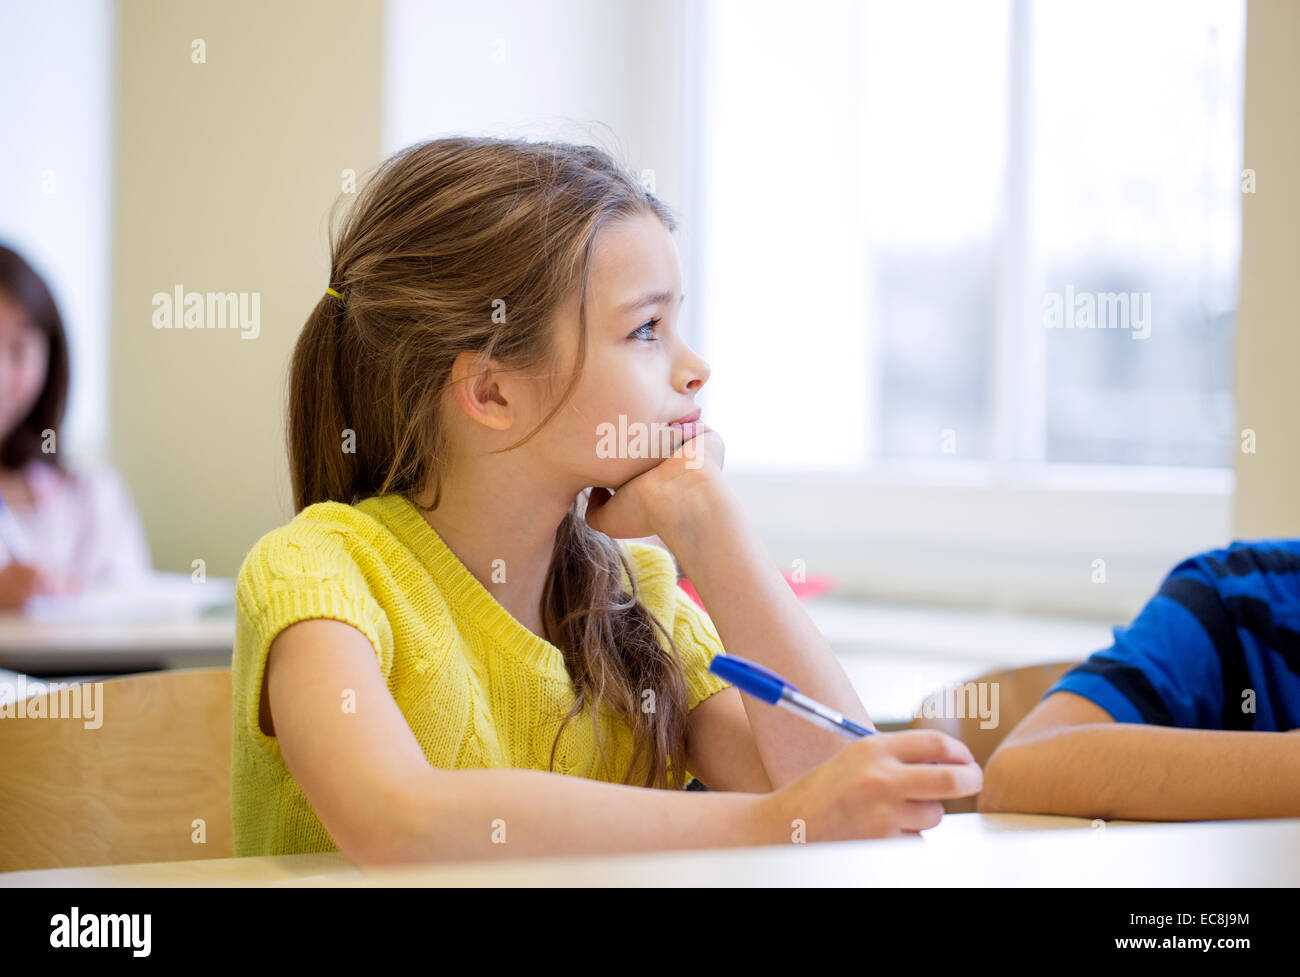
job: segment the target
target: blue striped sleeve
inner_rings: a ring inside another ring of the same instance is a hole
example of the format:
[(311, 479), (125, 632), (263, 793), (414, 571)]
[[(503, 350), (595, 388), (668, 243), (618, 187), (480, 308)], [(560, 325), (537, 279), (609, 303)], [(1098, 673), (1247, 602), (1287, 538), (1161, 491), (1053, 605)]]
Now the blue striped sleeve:
[(1059, 679), (1046, 694), (1065, 690), (1085, 697), (1110, 714), (1115, 721), (1192, 728), (1225, 728), (1224, 668), (1241, 661), (1240, 648), (1231, 649), (1237, 637), (1214, 582), (1214, 575), (1193, 559), (1177, 566), (1129, 627), (1115, 628), (1113, 646), (1092, 656)]

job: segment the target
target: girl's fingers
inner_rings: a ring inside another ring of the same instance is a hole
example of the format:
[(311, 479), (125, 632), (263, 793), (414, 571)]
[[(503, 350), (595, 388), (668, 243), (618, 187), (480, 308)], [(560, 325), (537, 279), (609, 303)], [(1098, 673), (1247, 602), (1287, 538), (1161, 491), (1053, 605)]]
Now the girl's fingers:
[(640, 538), (652, 534), (637, 511), (634, 494), (630, 488), (613, 493), (603, 488), (593, 489), (586, 513), (586, 521), (589, 526), (613, 539)]
[(974, 759), (968, 747), (956, 739), (936, 730), (905, 730), (899, 732), (884, 734), (880, 736), (881, 744), (897, 759), (906, 763), (947, 763), (956, 764), (973, 763)]
[(906, 801), (902, 807), (899, 825), (904, 832), (917, 832), (934, 827), (940, 823), (944, 814), (943, 805), (937, 801)]
[(980, 791), (983, 785), (983, 774), (979, 766), (972, 762), (965, 764), (909, 764), (899, 775), (902, 795), (913, 801), (927, 802), (973, 796)]

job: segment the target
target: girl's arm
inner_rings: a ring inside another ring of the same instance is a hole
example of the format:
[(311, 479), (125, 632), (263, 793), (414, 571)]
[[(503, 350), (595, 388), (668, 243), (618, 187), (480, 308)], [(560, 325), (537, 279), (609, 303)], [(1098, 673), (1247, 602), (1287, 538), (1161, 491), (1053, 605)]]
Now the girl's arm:
[[(740, 506), (736, 496), (717, 471), (705, 466), (696, 473), (690, 491), (678, 494), (671, 518), (662, 519), (658, 534), (677, 559), (707, 609), (727, 653), (747, 658), (780, 674), (804, 693), (874, 730), (866, 710), (828, 644), (767, 553)], [(786, 711), (744, 696), (743, 701), (763, 765), (773, 788), (780, 789), (843, 749), (848, 740)]]
[[(431, 767), (385, 683), (369, 640), (358, 630), (340, 621), (312, 618), (287, 627), (273, 640), (268, 657), (266, 683), (271, 723), (287, 767), (342, 853), (356, 865), (723, 847), (770, 843), (760, 829), (760, 795), (656, 790), (524, 769), (446, 770)], [(354, 692), (355, 712), (344, 712), (340, 706), (344, 689)]]
[(986, 765), (984, 787), (978, 799), (978, 811), (1057, 814), (1091, 818), (1165, 821), (1208, 820), (1300, 816), (1300, 730), (1288, 733), (1200, 730), (1113, 722), (1101, 708), (1074, 693), (1058, 692), (1045, 699), (1007, 738)]

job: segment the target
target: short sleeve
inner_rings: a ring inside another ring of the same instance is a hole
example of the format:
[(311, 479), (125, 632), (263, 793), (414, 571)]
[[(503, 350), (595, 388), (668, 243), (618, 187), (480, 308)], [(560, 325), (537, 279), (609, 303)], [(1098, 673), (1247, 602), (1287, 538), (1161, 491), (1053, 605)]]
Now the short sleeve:
[(686, 680), (690, 693), (688, 712), (715, 693), (731, 685), (709, 670), (713, 657), (724, 652), (720, 638), (710, 618), (680, 586), (675, 585), (676, 609), (673, 634), (683, 662)]
[(235, 719), (253, 739), (267, 749), (278, 750), (275, 740), (262, 732), (258, 721), (263, 677), (270, 645), (281, 631), (298, 621), (321, 618), (337, 620), (355, 627), (369, 640), (386, 683), (391, 677), (394, 641), (389, 620), (368, 586), (360, 567), (348, 551), (346, 534), (316, 526), (291, 524), (266, 534), (246, 555), (236, 579), (236, 635), (232, 661), (232, 688)]
[(1097, 652), (1060, 678), (1045, 695), (1067, 690), (1088, 699), (1109, 713), (1115, 721), (1187, 728), (1224, 729), (1224, 673), (1214, 635), (1229, 643), (1236, 637), (1222, 598), (1215, 585), (1215, 577), (1195, 558), (1181, 563), (1165, 579), (1158, 593), (1149, 601), (1129, 626), (1114, 628), (1112, 647)]
[(724, 651), (721, 640), (710, 618), (678, 583), (676, 563), (672, 555), (661, 546), (642, 542), (623, 541), (623, 545), (636, 571), (642, 599), (646, 606), (672, 635), (684, 668), (684, 676), (689, 691), (688, 712), (707, 698), (731, 685), (708, 670), (713, 658)]

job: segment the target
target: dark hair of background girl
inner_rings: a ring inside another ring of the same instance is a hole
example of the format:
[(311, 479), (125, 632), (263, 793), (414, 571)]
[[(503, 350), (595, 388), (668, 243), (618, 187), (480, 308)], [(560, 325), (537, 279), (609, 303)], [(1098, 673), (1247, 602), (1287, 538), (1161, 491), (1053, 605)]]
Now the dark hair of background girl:
[(47, 431), (55, 432), (55, 444), (57, 449), (57, 435), (64, 416), (69, 384), (69, 360), (67, 339), (62, 319), (52, 295), (43, 278), (14, 250), (0, 244), (0, 294), (24, 309), (32, 324), (45, 338), (49, 346), (45, 380), (41, 392), (26, 417), (0, 443), (0, 465), (7, 469), (20, 469), (30, 461), (39, 458), (65, 472), (57, 450), (47, 453), (42, 450)]

